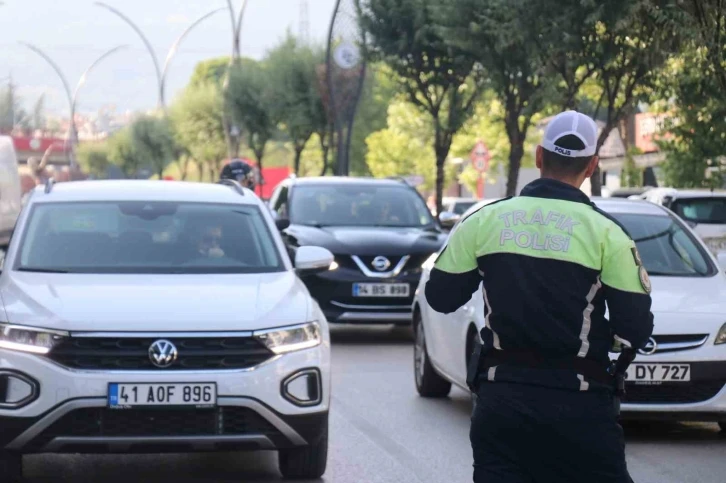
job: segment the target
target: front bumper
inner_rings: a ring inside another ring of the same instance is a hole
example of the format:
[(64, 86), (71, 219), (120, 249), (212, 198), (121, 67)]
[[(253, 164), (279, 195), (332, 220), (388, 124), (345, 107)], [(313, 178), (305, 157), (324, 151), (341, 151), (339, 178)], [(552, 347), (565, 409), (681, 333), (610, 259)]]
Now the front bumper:
[[(680, 383), (664, 383), (657, 385), (644, 385), (626, 384), (626, 393), (621, 405), (621, 418), (626, 419), (648, 419), (704, 421), (726, 421), (726, 361), (693, 361), (671, 357), (669, 362), (687, 364), (691, 365), (691, 381)], [(653, 358), (644, 359), (639, 356), (636, 363), (669, 363), (667, 353), (657, 359)]]
[[(93, 371), (71, 370), (40, 356), (0, 350), (0, 368), (31, 376), (39, 384), (39, 396), (32, 402), (18, 409), (0, 409), (0, 448), (25, 453), (72, 453), (221, 451), (255, 449), (281, 449), (311, 444), (319, 439), (327, 424), (330, 392), (329, 343), (326, 339), (322, 346), (277, 357), (252, 369), (216, 371)], [(212, 382), (217, 384), (218, 399), (216, 408), (207, 409), (186, 408), (108, 409), (107, 404), (108, 383), (188, 383), (193, 382)], [(281, 383), (290, 375), (307, 368), (319, 369), (323, 401), (314, 406), (300, 407), (282, 396)]]
[[(309, 276), (303, 279), (311, 294), (318, 302), (329, 323), (354, 323), (410, 325), (412, 321), (412, 306), (416, 289), (421, 275), (421, 269), (412, 269), (404, 272), (395, 277), (382, 279), (367, 277), (357, 269), (341, 266), (337, 269)], [(353, 283), (399, 284), (404, 283), (409, 284), (409, 295), (405, 297), (353, 297)]]

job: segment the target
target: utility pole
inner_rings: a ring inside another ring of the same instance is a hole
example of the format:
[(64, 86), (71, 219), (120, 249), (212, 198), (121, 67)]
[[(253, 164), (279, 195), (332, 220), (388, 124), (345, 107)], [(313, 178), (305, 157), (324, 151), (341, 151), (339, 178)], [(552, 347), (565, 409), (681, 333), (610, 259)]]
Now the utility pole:
[(115, 8), (103, 2), (95, 2), (95, 5), (105, 9), (117, 16), (127, 23), (137, 34), (140, 37), (152, 59), (157, 79), (158, 99), (158, 106), (166, 113), (165, 84), (168, 71), (172, 60), (175, 56), (181, 43), (188, 34), (197, 26), (205, 20), (225, 8), (215, 9), (200, 17), (195, 21), (179, 36), (170, 49), (167, 55), (165, 63), (162, 69), (155, 51), (148, 39), (138, 25), (127, 16)]
[(241, 68), (241, 35), (245, 13), (248, 4), (248, 0), (243, 0), (239, 13), (235, 15), (235, 10), (231, 0), (227, 0), (227, 4), (230, 17), (233, 35), (232, 48), (232, 52), (222, 85), (223, 93), (222, 97), (223, 127), (228, 148), (228, 157), (231, 160), (237, 157), (239, 150), (241, 131), (239, 127), (235, 125), (231, 115), (228, 103), (228, 96), (232, 70)]

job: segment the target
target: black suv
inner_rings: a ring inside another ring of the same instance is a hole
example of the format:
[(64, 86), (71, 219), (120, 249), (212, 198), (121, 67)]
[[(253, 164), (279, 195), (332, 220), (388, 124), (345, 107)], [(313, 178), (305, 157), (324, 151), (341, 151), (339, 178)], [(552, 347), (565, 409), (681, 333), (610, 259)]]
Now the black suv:
[(275, 218), (279, 220), (289, 220), (290, 224), (283, 232), (291, 250), (298, 246), (311, 245), (325, 247), (335, 255), (335, 261), (328, 271), (305, 277), (305, 282), (313, 297), (317, 299), (329, 322), (345, 323), (349, 322), (411, 324), (413, 296), (421, 275), (421, 267), (444, 243), (445, 235), (418, 192), (404, 181), (383, 179), (331, 177), (314, 178), (289, 178), (279, 185), (271, 196), (269, 204)]

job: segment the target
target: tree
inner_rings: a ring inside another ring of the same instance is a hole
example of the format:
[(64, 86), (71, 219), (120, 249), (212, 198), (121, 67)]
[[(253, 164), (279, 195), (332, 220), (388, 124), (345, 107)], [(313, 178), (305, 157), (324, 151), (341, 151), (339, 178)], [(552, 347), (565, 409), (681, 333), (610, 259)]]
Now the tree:
[(312, 49), (298, 44), (297, 40), (288, 33), (287, 38), (279, 45), (268, 53), (266, 60), (267, 67), (273, 88), (272, 94), (275, 100), (274, 115), (280, 122), (281, 126), (290, 139), (294, 152), (294, 170), (296, 174), (299, 170), (302, 153), (309, 139), (319, 129), (321, 115), (324, 111), (322, 100), (317, 88), (316, 57)]
[(107, 175), (108, 169), (112, 163), (109, 157), (109, 146), (105, 143), (84, 143), (79, 145), (76, 153), (78, 161), (84, 172), (95, 178), (103, 178)]
[(435, 155), (437, 212), (441, 211), (442, 196), (445, 177), (444, 167), (454, 136), (472, 114), (474, 105), (483, 87), (483, 81), (471, 58), (444, 38), (440, 30), (441, 21), (438, 9), (439, 0), (369, 0), (365, 9), (360, 9), (362, 26), (370, 36), (370, 56), (372, 60), (386, 62), (395, 74), (409, 102), (431, 117), (433, 128), (433, 148)]
[(705, 61), (706, 75), (712, 76), (719, 86), (722, 92), (726, 91), (726, 3), (721, 0), (688, 0), (680, 3), (686, 11), (690, 20), (689, 25), (694, 32), (699, 45), (705, 48)]
[[(597, 23), (595, 27), (597, 43), (590, 61), (594, 66), (594, 79), (602, 90), (601, 103), (605, 109), (605, 124), (599, 136), (597, 146), (598, 152), (612, 130), (627, 116), (631, 114), (636, 104), (649, 98), (656, 86), (664, 65), (680, 48), (681, 37), (678, 33), (679, 20), (681, 17), (675, 9), (678, 0), (634, 0), (625, 2), (618, 11), (619, 17), (612, 19), (609, 24)], [(592, 196), (601, 195), (601, 180), (599, 167), (591, 178)]]
[(132, 123), (131, 130), (133, 145), (137, 157), (142, 160), (143, 165), (151, 168), (154, 173), (158, 175), (159, 179), (163, 178), (164, 169), (171, 163), (174, 158), (176, 153), (175, 142), (169, 120), (165, 117), (143, 116)]
[(134, 178), (143, 166), (143, 161), (134, 148), (134, 143), (131, 128), (127, 126), (110, 137), (108, 143), (108, 159), (122, 171), (127, 178)]
[(174, 126), (174, 131), (177, 142), (182, 146), (197, 163), (201, 163), (207, 167), (210, 180), (215, 180), (221, 167), (221, 162), (227, 155), (227, 145), (225, 139), (221, 105), (221, 96), (219, 87), (212, 83), (188, 86), (174, 104), (170, 112), (170, 116)]
[(25, 128), (29, 127), (29, 121), (27, 113), (22, 107), (22, 101), (17, 93), (16, 86), (10, 81), (5, 88), (0, 91), (0, 132), (5, 133), (9, 133), (17, 126)]
[(45, 94), (42, 94), (35, 103), (33, 111), (32, 128), (38, 130), (44, 130), (46, 125), (45, 112)]
[(504, 107), (503, 123), (509, 140), (507, 195), (512, 196), (516, 191), (525, 142), (534, 115), (544, 107), (553, 86), (551, 78), (545, 75), (545, 69), (538, 54), (538, 44), (530, 38), (530, 26), (522, 27), (531, 17), (531, 2), (524, 0), (452, 0), (441, 6), (445, 34), (462, 52), (464, 56), (479, 63), (485, 73), (489, 85)]
[(233, 121), (242, 126), (247, 139), (248, 145), (254, 154), (261, 172), (263, 166), (263, 160), (268, 143), (276, 132), (277, 126), (275, 103), (275, 94), (271, 88), (273, 80), (263, 64), (249, 60), (242, 68), (232, 70), (227, 95)]

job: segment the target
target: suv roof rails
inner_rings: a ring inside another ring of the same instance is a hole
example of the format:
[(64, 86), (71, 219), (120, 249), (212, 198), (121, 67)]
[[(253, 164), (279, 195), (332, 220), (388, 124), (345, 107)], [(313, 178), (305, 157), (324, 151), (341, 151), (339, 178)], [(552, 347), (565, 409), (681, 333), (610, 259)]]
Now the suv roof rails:
[(47, 194), (51, 192), (54, 186), (55, 182), (54, 178), (50, 178), (46, 181), (45, 185), (45, 189), (44, 190), (45, 194)]
[(217, 183), (219, 184), (231, 187), (235, 189), (240, 195), (245, 196), (244, 189), (238, 182), (230, 179), (222, 179)]

